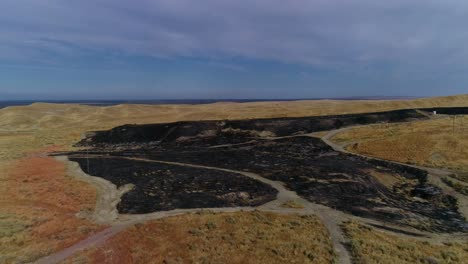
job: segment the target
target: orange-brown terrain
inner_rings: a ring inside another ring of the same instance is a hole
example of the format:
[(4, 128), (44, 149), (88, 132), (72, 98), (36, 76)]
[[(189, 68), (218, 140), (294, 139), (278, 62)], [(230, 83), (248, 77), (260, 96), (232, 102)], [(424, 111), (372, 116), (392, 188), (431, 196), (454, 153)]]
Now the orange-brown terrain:
[(333, 250), (327, 229), (316, 217), (310, 216), (284, 215), (258, 212), (216, 213), (205, 212), (196, 214), (186, 214), (149, 222), (145, 224), (138, 224), (115, 236), (102, 245), (72, 257), (63, 263), (272, 263), (272, 261), (279, 263), (331, 263), (334, 258)]
[(61, 249), (66, 248), (101, 228), (90, 221), (77, 217), (77, 213), (93, 210), (96, 198), (96, 192), (94, 188), (83, 182), (77, 181), (67, 176), (65, 165), (46, 154), (59, 149), (51, 147), (28, 153), (26, 156), (10, 163), (2, 180), (3, 189), (0, 195), (1, 210), (0, 217), (0, 231), (2, 235), (0, 239), (2, 257), (1, 262), (28, 262)]

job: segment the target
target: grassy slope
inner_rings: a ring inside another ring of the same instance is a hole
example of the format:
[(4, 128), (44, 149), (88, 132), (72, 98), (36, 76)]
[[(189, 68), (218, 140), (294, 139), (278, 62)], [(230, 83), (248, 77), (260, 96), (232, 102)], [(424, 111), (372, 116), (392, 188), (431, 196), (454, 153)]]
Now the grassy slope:
[(333, 250), (329, 235), (324, 225), (314, 216), (279, 215), (271, 213), (252, 212), (236, 213), (212, 213), (188, 214), (154, 221), (144, 224), (140, 224), (112, 238), (103, 245), (70, 258), (66, 263), (75, 263), (79, 261), (86, 263), (114, 263), (117, 259), (124, 263), (331, 263), (333, 259)]
[[(449, 168), (458, 171), (468, 173), (468, 116), (458, 117), (455, 123), (455, 131), (453, 124), (453, 117), (399, 124), (385, 125), (375, 125), (367, 127), (355, 128), (336, 135), (333, 140), (339, 142), (359, 142), (356, 144), (351, 144), (347, 149), (351, 151), (385, 159), (433, 167)], [(464, 129), (462, 129), (462, 121), (464, 125)]]
[(350, 240), (349, 245), (356, 263), (373, 263), (390, 264), (399, 263), (403, 264), (418, 263), (464, 263), (468, 258), (468, 243), (462, 243), (434, 244), (417, 240), (399, 237), (382, 232), (355, 222), (348, 222), (343, 225), (343, 229)]

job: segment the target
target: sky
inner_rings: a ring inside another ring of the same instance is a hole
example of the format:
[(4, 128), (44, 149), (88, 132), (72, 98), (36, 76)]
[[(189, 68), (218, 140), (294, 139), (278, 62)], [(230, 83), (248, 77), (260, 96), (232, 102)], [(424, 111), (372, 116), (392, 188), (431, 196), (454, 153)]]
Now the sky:
[(386, 1), (364, 0), (111, 0), (1, 0), (0, 5), (0, 100), (37, 99), (98, 99), (279, 99), (366, 96), (432, 96), (468, 93), (468, 0), (398, 0)]

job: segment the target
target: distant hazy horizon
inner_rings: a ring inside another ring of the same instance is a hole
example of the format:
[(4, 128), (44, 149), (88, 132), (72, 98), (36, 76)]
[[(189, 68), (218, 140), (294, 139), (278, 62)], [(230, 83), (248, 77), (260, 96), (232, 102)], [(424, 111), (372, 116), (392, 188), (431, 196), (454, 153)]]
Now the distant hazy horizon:
[(215, 102), (226, 101), (231, 102), (266, 101), (286, 101), (309, 100), (381, 100), (404, 99), (408, 99), (423, 98), (426, 96), (353, 96), (349, 97), (315, 97), (293, 98), (193, 98), (189, 99), (181, 98), (144, 99), (135, 98), (131, 98), (125, 99), (126, 98), (96, 99), (66, 99), (50, 99), (46, 98), (42, 99), (5, 99), (0, 97), (0, 102), (69, 102), (136, 102), (187, 102), (191, 101), (195, 102), (199, 101), (204, 102), (204, 101)]
[(65, 103), (78, 104), (104, 106), (123, 104), (148, 104), (152, 105), (163, 104), (205, 104), (221, 102), (235, 102), (239, 103), (252, 102), (261, 102), (284, 101), (314, 100), (400, 100), (421, 98), (422, 97), (406, 96), (394, 96), (390, 97), (382, 96), (373, 96), (369, 97), (358, 97), (336, 98), (301, 98), (279, 99), (264, 99), (260, 98), (252, 99), (231, 99), (227, 98), (215, 99), (145, 99), (123, 100), (98, 100), (94, 99), (88, 100), (4, 100), (0, 99), (0, 108), (11, 106), (29, 105), (33, 103), (60, 103), (67, 104)]

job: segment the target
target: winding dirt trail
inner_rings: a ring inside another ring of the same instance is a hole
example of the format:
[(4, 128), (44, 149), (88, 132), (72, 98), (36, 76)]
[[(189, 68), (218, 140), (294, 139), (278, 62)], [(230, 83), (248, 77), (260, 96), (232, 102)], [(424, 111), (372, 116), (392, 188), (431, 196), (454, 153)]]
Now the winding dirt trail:
[[(181, 209), (136, 215), (117, 214), (113, 211), (121, 196), (127, 189), (119, 191), (111, 182), (103, 183), (102, 178), (92, 179), (97, 177), (86, 175), (76, 164), (72, 165), (74, 172), (78, 171), (83, 178), (101, 189), (100, 193), (109, 196), (98, 201), (96, 211), (102, 213), (95, 213), (95, 217), (102, 223), (110, 224), (110, 227), (87, 238), (68, 248), (38, 260), (37, 264), (51, 264), (60, 262), (80, 251), (101, 245), (109, 238), (119, 233), (129, 227), (138, 223), (143, 223), (148, 221), (182, 214), (206, 210), (217, 212), (251, 211), (255, 210), (273, 212), (283, 214), (313, 214), (318, 216), (328, 229), (337, 257), (337, 263), (344, 264), (352, 263), (350, 253), (345, 246), (346, 240), (340, 227), (341, 222), (354, 218), (368, 224), (377, 224), (392, 227), (392, 225), (374, 220), (362, 218), (350, 215), (319, 204), (312, 203), (298, 196), (296, 192), (286, 189), (283, 183), (270, 180), (254, 173), (201, 165), (127, 157), (117, 157), (117, 158), (147, 162), (207, 169), (240, 174), (271, 186), (278, 191), (276, 199), (272, 201), (257, 207), (200, 208), (196, 209)], [(443, 183), (440, 178), (452, 172), (442, 170), (387, 161), (429, 171), (428, 182), (441, 188), (443, 192), (455, 196), (460, 202), (460, 210), (467, 219), (468, 208), (467, 201), (451, 188)], [(424, 232), (417, 232), (417, 236), (407, 235), (415, 232), (408, 230), (408, 234), (397, 233), (386, 230), (381, 230), (396, 235), (438, 243), (442, 241), (459, 240), (464, 241), (468, 238), (466, 234), (451, 234), (447, 235)], [(340, 145), (332, 142), (331, 138), (337, 134), (358, 126), (344, 128), (330, 131), (321, 139), (336, 151), (373, 159), (380, 159), (349, 152), (344, 148), (350, 144)], [(280, 207), (287, 201), (293, 201), (301, 205), (305, 208), (297, 209)], [(89, 155), (88, 157), (110, 158), (109, 156)], [(62, 158), (62, 162), (75, 163)], [(394, 226), (402, 231), (406, 229)]]
[(454, 172), (447, 170), (427, 167), (408, 164), (389, 160), (386, 160), (370, 156), (363, 155), (358, 153), (354, 153), (346, 150), (346, 147), (357, 142), (349, 142), (345, 144), (340, 144), (334, 143), (331, 139), (336, 135), (345, 131), (359, 127), (363, 126), (353, 126), (330, 131), (321, 139), (336, 151), (366, 158), (370, 159), (379, 160), (424, 170), (428, 172), (428, 183), (429, 183), (438, 187), (446, 194), (448, 194), (454, 197), (458, 200), (458, 205), (460, 213), (468, 220), (468, 199), (463, 195), (457, 192), (452, 188), (444, 183), (441, 179), (442, 178), (454, 173)]

